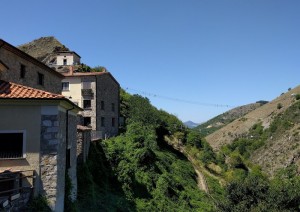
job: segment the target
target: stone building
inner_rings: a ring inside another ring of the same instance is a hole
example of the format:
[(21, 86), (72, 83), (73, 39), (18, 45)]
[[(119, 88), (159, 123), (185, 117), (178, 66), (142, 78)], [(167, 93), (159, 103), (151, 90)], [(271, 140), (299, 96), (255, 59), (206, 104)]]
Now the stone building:
[(63, 74), (65, 77), (62, 82), (62, 95), (71, 100), (80, 107), (81, 107), (85, 110), (80, 113), (82, 116), (82, 125), (91, 127), (93, 131), (92, 132), (93, 137), (105, 138), (107, 137), (114, 136), (118, 134), (119, 121), (119, 96), (120, 86), (113, 76), (108, 72), (88, 72), (86, 73), (74, 72), (72, 70), (68, 73)]
[[(0, 115), (1, 119), (0, 126), (0, 177), (3, 172), (19, 173), (28, 170), (33, 170), (36, 179), (32, 181), (26, 177), (20, 178), (11, 178), (20, 180), (18, 184), (10, 184), (10, 188), (0, 186), (0, 202), (12, 200), (12, 195), (19, 198), (25, 188), (32, 188), (34, 195), (42, 194), (46, 197), (52, 210), (57, 211), (63, 211), (64, 207), (65, 189), (65, 174), (67, 171), (73, 184), (72, 197), (76, 198), (77, 187), (76, 166), (76, 158), (77, 114), (81, 109), (71, 101), (60, 95), (6, 81), (0, 80)], [(5, 191), (13, 190), (5, 193)]]
[(81, 58), (76, 52), (72, 51), (53, 37), (43, 37), (18, 47), (63, 75), (65, 76), (60, 87), (64, 96), (85, 110), (81, 113), (82, 119), (79, 125), (91, 126), (92, 130), (92, 138), (103, 138), (118, 135), (119, 119), (119, 94), (120, 86), (116, 79), (112, 75), (104, 69), (100, 72), (92, 72), (89, 66), (82, 65), (80, 60)]
[(5, 81), (12, 82), (23, 85), (58, 94), (61, 93), (61, 81), (64, 77), (62, 75), (43, 63), (39, 61), (15, 47), (5, 41), (0, 39), (0, 79)]

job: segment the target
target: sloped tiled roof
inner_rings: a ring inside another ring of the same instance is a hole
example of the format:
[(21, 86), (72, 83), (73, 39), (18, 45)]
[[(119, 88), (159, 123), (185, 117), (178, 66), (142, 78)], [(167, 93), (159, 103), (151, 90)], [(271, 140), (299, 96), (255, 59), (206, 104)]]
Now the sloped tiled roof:
[(41, 90), (25, 86), (14, 83), (1, 80), (0, 81), (0, 98), (16, 98), (23, 99), (27, 98), (38, 99), (62, 99), (65, 97), (64, 96), (59, 94), (55, 94)]

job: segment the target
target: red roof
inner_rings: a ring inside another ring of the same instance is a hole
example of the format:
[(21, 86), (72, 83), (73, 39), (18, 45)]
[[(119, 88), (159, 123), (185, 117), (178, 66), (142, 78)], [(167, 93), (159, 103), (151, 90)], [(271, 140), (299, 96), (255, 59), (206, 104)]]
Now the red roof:
[(25, 98), (29, 98), (36, 99), (34, 98), (41, 99), (62, 99), (65, 97), (64, 96), (59, 94), (55, 94), (41, 90), (17, 84), (11, 82), (7, 82), (2, 80), (0, 80), (0, 98), (18, 98), (22, 99)]

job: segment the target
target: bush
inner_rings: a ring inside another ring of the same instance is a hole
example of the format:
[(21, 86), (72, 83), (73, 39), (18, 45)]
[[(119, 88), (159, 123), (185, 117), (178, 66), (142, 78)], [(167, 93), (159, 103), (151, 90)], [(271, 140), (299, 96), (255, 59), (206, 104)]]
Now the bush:
[(300, 100), (300, 94), (296, 94), (295, 97), (296, 100)]
[(277, 105), (277, 109), (281, 109), (283, 107), (281, 103), (278, 103)]

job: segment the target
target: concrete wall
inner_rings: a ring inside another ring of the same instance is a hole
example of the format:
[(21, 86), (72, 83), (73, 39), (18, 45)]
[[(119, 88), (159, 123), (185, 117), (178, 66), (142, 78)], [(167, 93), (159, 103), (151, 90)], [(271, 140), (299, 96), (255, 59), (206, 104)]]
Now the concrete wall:
[[(0, 105), (0, 115), (1, 119), (0, 124), (0, 131), (23, 130), (26, 132), (26, 157), (21, 159), (0, 159), (0, 172), (7, 169), (24, 171), (25, 170), (35, 170), (38, 177), (35, 182), (35, 187), (39, 188), (40, 179), (39, 178), (40, 174), (39, 163), (40, 135), (41, 124), (40, 120), (40, 116), (41, 110), (40, 106), (31, 106), (19, 105), (21, 106), (13, 105)], [(38, 194), (38, 189), (35, 189), (35, 194)]]
[[(0, 50), (0, 59), (9, 69), (6, 71), (0, 71), (0, 79), (3, 80), (35, 88), (47, 91), (54, 93), (61, 93), (61, 82), (62, 78), (61, 78), (55, 74), (51, 73), (47, 70), (40, 67), (7, 50), (2, 47)], [(24, 79), (20, 78), (20, 72), (21, 64), (25, 65), (26, 73)], [(44, 85), (38, 85), (38, 73), (44, 74)]]
[(76, 54), (70, 53), (58, 53), (56, 61), (57, 61), (57, 65), (64, 65), (63, 60), (66, 59), (67, 59), (67, 65), (71, 65), (80, 64), (80, 59)]
[[(109, 73), (101, 75), (97, 75), (97, 89), (96, 93), (97, 109), (96, 108), (97, 114), (97, 118), (96, 123), (97, 121), (97, 131), (101, 131), (108, 136), (114, 136), (118, 134), (119, 112), (119, 92), (120, 88), (118, 84), (112, 78)], [(105, 127), (101, 127), (101, 117), (104, 117), (105, 121)], [(105, 108), (103, 111), (101, 108), (101, 101), (104, 101)], [(115, 125), (113, 128), (112, 123), (112, 118), (115, 118)], [(112, 111), (112, 103), (114, 103), (115, 107), (115, 111)]]

